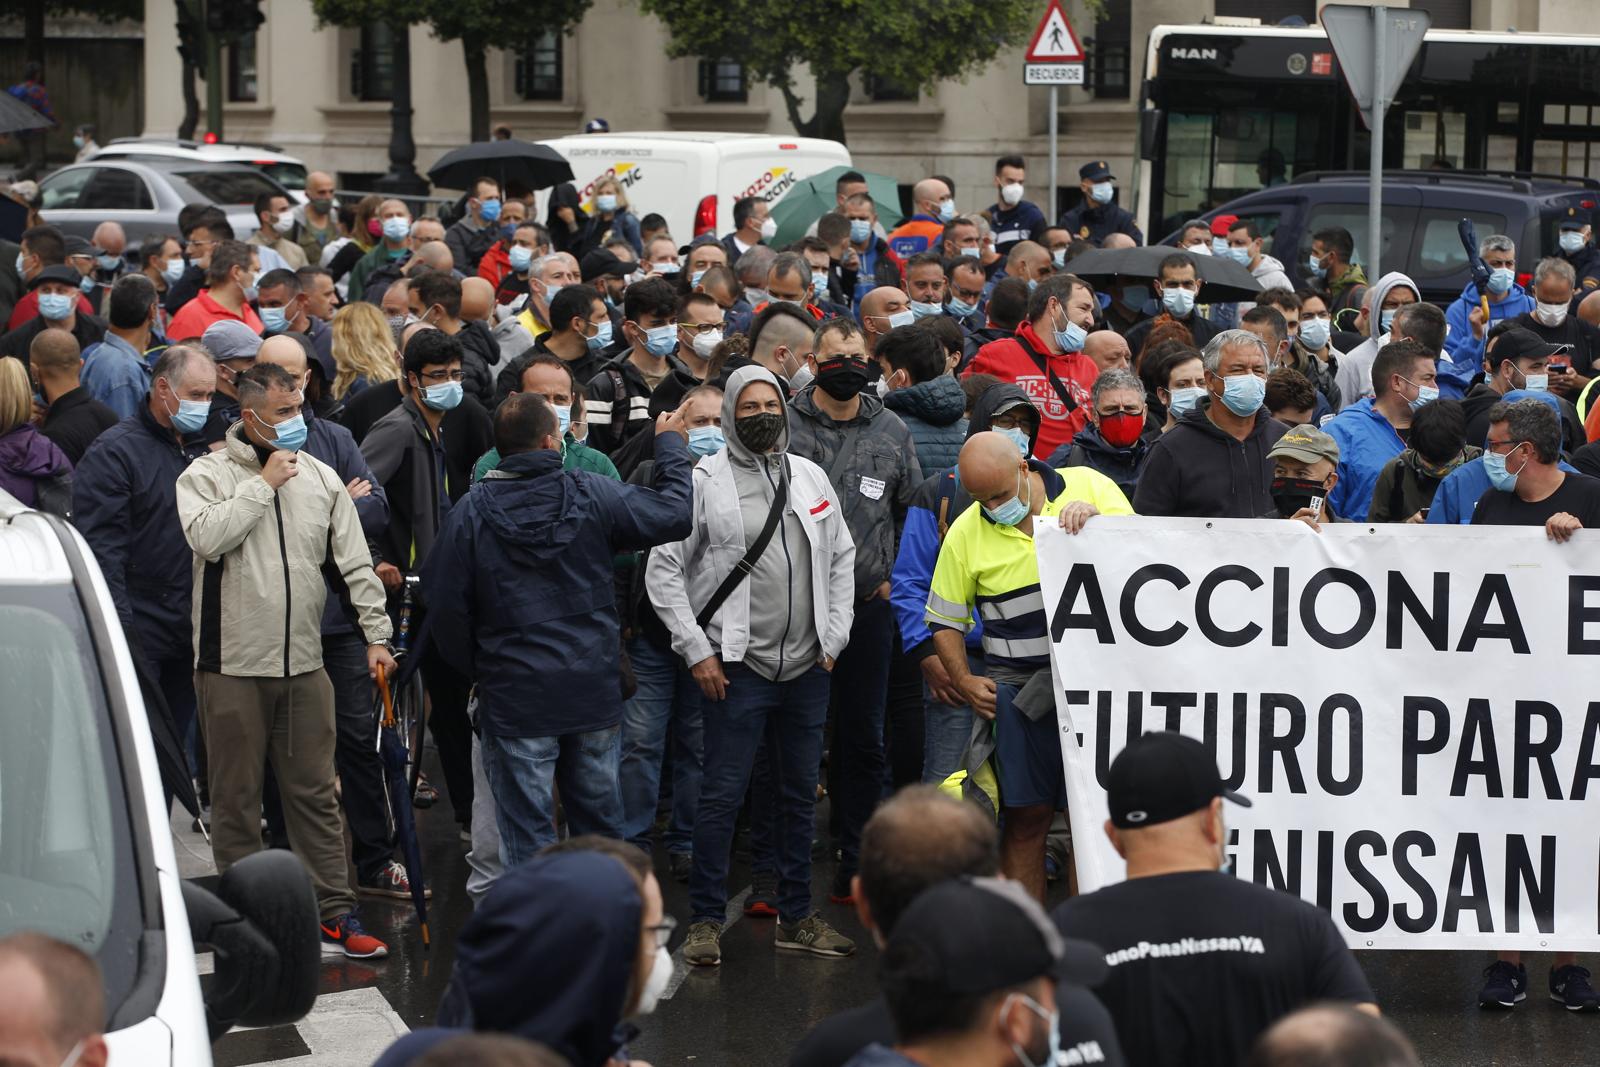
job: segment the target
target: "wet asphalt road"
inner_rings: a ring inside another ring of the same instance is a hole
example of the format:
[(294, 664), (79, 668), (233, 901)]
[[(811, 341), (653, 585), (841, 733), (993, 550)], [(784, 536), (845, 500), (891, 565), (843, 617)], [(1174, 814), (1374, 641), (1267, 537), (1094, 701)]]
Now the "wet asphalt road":
[[(825, 903), (832, 864), (818, 862), (814, 890), (825, 917), (860, 946), (855, 959), (828, 960), (773, 950), (773, 920), (739, 917), (724, 936), (721, 967), (681, 971), (669, 996), (642, 1026), (633, 1055), (656, 1066), (729, 1067), (785, 1064), (794, 1045), (819, 1020), (875, 996), (875, 950), (850, 908)], [(446, 805), (419, 813), (424, 859), (435, 894), (429, 911), (433, 946), (425, 950), (409, 903), (363, 901), (365, 926), (390, 944), (389, 958), (369, 963), (328, 956), (322, 970), (323, 992), (313, 1019), (293, 1027), (230, 1033), (213, 1048), (219, 1067), (274, 1064), (366, 1066), (394, 1033), (429, 1025), (453, 961), (453, 936), (470, 912), (464, 888), (468, 865)], [(1427, 1065), (1532, 1065), (1600, 1063), (1600, 1015), (1575, 1016), (1546, 998), (1547, 954), (1529, 954), (1530, 998), (1513, 1012), (1487, 1013), (1474, 1006), (1486, 957), (1473, 952), (1359, 952), (1384, 1011), (1408, 1033)], [(681, 921), (670, 949), (678, 950), (688, 918), (687, 889), (669, 878), (663, 853), (656, 860), (668, 911)], [(736, 857), (731, 884), (736, 893), (748, 884), (748, 868)], [(180, 834), (179, 851), (206, 851), (198, 835)]]

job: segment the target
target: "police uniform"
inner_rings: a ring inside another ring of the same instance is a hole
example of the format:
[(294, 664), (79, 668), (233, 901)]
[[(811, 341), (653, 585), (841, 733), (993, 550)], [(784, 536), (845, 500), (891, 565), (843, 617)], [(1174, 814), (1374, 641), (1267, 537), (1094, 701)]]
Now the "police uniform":
[[(1135, 223), (1133, 214), (1117, 205), (1114, 200), (1101, 205), (1086, 197), (1082, 203), (1064, 213), (1057, 224), (1075, 237), (1099, 246), (1110, 233), (1125, 233), (1141, 246), (1145, 243), (1142, 232)], [(1088, 163), (1080, 167), (1080, 179), (1093, 182), (1115, 180), (1105, 160)]]
[[(1600, 286), (1600, 249), (1587, 242), (1576, 253), (1557, 251), (1558, 256), (1572, 265), (1576, 279), (1573, 302), (1574, 310), (1579, 301)], [(1558, 222), (1558, 232), (1565, 230), (1580, 230), (1590, 223), (1587, 214), (1581, 214), (1577, 208), (1569, 208), (1566, 215)]]

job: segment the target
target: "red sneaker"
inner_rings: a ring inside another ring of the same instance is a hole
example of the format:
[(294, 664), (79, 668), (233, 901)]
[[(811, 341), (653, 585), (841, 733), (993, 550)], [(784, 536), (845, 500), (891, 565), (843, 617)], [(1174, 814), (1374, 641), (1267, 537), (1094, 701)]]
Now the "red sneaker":
[(753, 917), (778, 917), (776, 876), (772, 872), (757, 871), (752, 873), (752, 886), (743, 908), (745, 915)]
[(387, 957), (388, 949), (384, 943), (364, 931), (354, 912), (349, 912), (330, 920), (325, 920), (320, 924), (322, 953), (326, 955), (343, 953), (347, 957), (363, 959)]

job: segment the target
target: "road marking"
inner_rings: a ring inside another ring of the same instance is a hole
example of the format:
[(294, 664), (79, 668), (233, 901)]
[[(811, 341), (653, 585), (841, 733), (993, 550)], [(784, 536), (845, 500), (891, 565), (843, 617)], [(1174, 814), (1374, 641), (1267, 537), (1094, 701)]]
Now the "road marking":
[[(311, 1054), (286, 1059), (254, 1063), (251, 1067), (347, 1067), (352, 1064), (371, 1063), (398, 1038), (411, 1032), (378, 988), (370, 987), (324, 994), (318, 997), (309, 1015), (293, 1025)], [(240, 1027), (229, 1033), (248, 1033), (252, 1028)]]
[[(684, 959), (683, 946), (681, 945), (673, 954), (673, 975), (661, 997), (662, 1001), (671, 999), (685, 980), (691, 968)], [(743, 906), (753, 889), (748, 886), (728, 902), (723, 930), (724, 936), (730, 927), (737, 923), (744, 915)]]

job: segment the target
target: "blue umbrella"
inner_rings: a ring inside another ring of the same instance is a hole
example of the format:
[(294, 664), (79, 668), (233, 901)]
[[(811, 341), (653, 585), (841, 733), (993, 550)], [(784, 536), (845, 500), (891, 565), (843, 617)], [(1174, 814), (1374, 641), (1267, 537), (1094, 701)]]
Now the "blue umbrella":
[[(379, 752), (383, 764), (391, 829), (400, 848), (425, 947), (431, 947), (420, 845), (413, 817), (411, 799), (414, 782), (408, 774), (410, 755), (407, 744), (396, 724), (393, 700), (386, 672), (380, 667), (377, 679), (381, 708), (379, 737)], [(401, 684), (416, 684), (414, 676), (408, 676)]]

